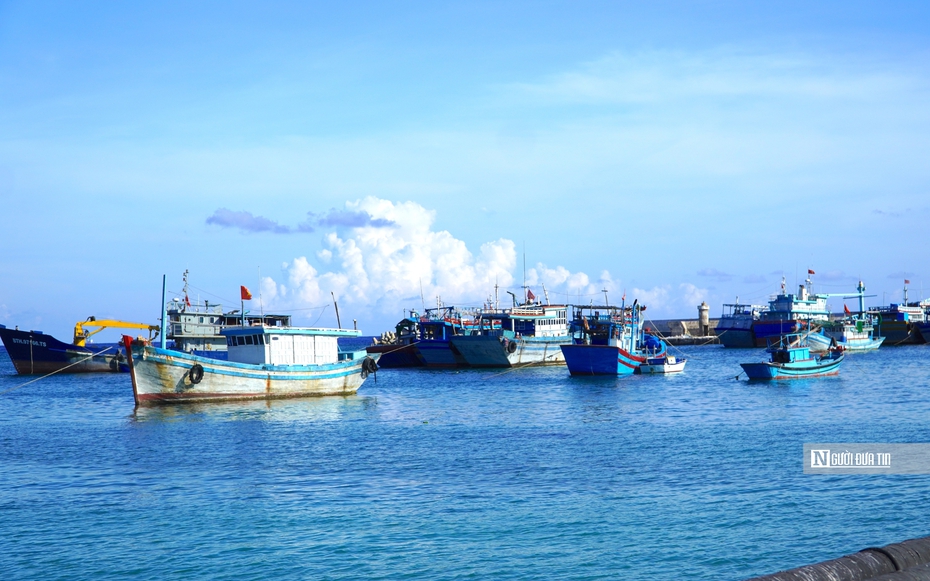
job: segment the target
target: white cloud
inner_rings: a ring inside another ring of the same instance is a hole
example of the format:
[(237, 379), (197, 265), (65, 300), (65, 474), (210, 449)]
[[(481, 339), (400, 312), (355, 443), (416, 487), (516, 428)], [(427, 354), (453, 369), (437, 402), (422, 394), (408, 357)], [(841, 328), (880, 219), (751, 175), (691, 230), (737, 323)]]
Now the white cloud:
[[(501, 305), (510, 303), (505, 293), (508, 289), (519, 297), (522, 280), (515, 277), (517, 266), (516, 244), (511, 240), (503, 238), (482, 243), (477, 252), (470, 251), (465, 242), (454, 237), (449, 231), (434, 231), (435, 212), (413, 202), (395, 202), (373, 197), (346, 203), (347, 212), (365, 211), (374, 220), (387, 220), (393, 223), (391, 229), (366, 225), (342, 227), (322, 235), (323, 249), (315, 254), (326, 266), (315, 266), (303, 255), (283, 264), (281, 281), (266, 276), (262, 282), (262, 294), (270, 309), (305, 311), (328, 304), (333, 292), (341, 305), (361, 307), (377, 316), (396, 316), (405, 308), (418, 307), (420, 300), (410, 300), (423, 294), (428, 308), (440, 297), (445, 305), (479, 306), (493, 296), (495, 284), (500, 286)], [(541, 263), (526, 271), (528, 285), (541, 300), (544, 284), (552, 303), (587, 302), (593, 297), (599, 297), (603, 289), (613, 292), (619, 287), (606, 269), (594, 278), (583, 272), (573, 272), (563, 266), (551, 267)]]
[(465, 243), (446, 231), (434, 231), (435, 212), (412, 202), (394, 202), (373, 197), (346, 203), (346, 210), (352, 212), (364, 211), (375, 220), (391, 221), (394, 226), (390, 228), (377, 227), (367, 224), (343, 227), (325, 234), (322, 240), (323, 248), (316, 255), (332, 269), (319, 272), (303, 255), (284, 265), (285, 281), (267, 280), (269, 299), (275, 307), (297, 309), (321, 305), (329, 301), (331, 291), (342, 304), (364, 306), (382, 313), (399, 313), (411, 296), (420, 296), (421, 290), (430, 305), (438, 295), (447, 304), (467, 303), (479, 304), (492, 293), (495, 282), (506, 288), (515, 284), (512, 272), (516, 265), (515, 245), (511, 240), (501, 239), (484, 243), (476, 254), (469, 251)]
[(700, 288), (690, 283), (681, 283), (679, 286), (681, 301), (685, 304), (682, 306), (689, 306), (693, 308), (697, 307), (700, 303), (705, 301), (708, 296), (708, 290)]

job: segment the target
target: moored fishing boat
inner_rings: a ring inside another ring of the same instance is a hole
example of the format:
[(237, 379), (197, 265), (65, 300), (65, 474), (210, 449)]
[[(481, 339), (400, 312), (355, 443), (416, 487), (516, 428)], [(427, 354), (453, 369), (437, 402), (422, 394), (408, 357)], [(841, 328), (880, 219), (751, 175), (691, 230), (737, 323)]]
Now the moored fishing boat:
[(767, 350), (770, 354), (770, 362), (744, 363), (740, 364), (749, 379), (760, 379), (765, 380), (828, 376), (838, 374), (840, 365), (845, 357), (843, 349), (833, 349), (822, 355), (812, 355), (807, 340), (807, 333), (798, 333), (785, 335), (772, 342)]
[(676, 357), (668, 353), (668, 345), (662, 338), (647, 334), (643, 334), (643, 353), (646, 359), (635, 372), (642, 374), (664, 374), (683, 372), (687, 359)]
[(667, 354), (660, 357), (647, 357), (645, 362), (641, 364), (637, 372), (643, 374), (663, 374), (678, 373), (683, 371), (687, 360), (678, 358)]
[(381, 337), (375, 339), (373, 344), (365, 348), (368, 354), (379, 354), (378, 364), (380, 368), (422, 367), (424, 364), (416, 349), (419, 333), (419, 316), (416, 311), (410, 310), (410, 316), (403, 319), (396, 325), (394, 332), (383, 333)]
[[(79, 322), (75, 326), (73, 343), (66, 343), (40, 331), (25, 331), (0, 325), (0, 337), (18, 373), (23, 374), (123, 372), (127, 371), (124, 349), (122, 343), (110, 343), (88, 344), (87, 338), (107, 328), (131, 328), (149, 330), (152, 334), (158, 327), (143, 324), (111, 320), (97, 320), (91, 316), (85, 321)], [(91, 327), (98, 327), (91, 332)]]
[(221, 332), (227, 341), (228, 360), (221, 360), (170, 350), (124, 336), (136, 404), (261, 399), (331, 395), (346, 395), (355, 393), (369, 374), (377, 370), (376, 357), (368, 356), (365, 351), (339, 352), (338, 338), (359, 337), (360, 331), (353, 330), (287, 327), (239, 326), (224, 328)]
[(722, 345), (732, 348), (751, 348), (756, 346), (753, 326), (760, 317), (760, 313), (765, 309), (762, 305), (740, 304), (738, 296), (736, 302), (731, 304), (724, 304), (721, 316), (715, 328), (715, 333)]
[(818, 327), (812, 330), (807, 336), (808, 343), (812, 352), (826, 352), (833, 348), (838, 347), (847, 352), (858, 352), (874, 350), (880, 347), (886, 338), (876, 335), (873, 323), (873, 316), (866, 312), (864, 302), (866, 288), (860, 279), (857, 287), (859, 304), (857, 313), (854, 313), (843, 303), (844, 315), (842, 319), (819, 323)]
[(870, 320), (864, 319), (857, 319), (851, 318), (823, 324), (820, 329), (808, 335), (808, 340), (811, 351), (819, 353), (826, 352), (835, 347), (839, 347), (848, 352), (860, 352), (878, 349), (886, 338), (873, 336), (874, 330)]
[(472, 331), (475, 327), (474, 321), (451, 306), (440, 306), (426, 310), (419, 320), (418, 337), (415, 346), (418, 357), (427, 368), (448, 368), (467, 367), (468, 363), (452, 343), (452, 338)]
[(573, 336), (573, 344), (560, 346), (567, 366), (571, 375), (631, 375), (646, 359), (641, 347), (642, 327), (638, 300), (631, 307), (606, 305), (602, 306), (575, 306), (571, 328)]
[(895, 346), (927, 343), (930, 338), (926, 337), (923, 331), (925, 326), (930, 326), (927, 312), (930, 302), (908, 302), (908, 287), (909, 281), (905, 279), (903, 302), (899, 304), (892, 304), (874, 309), (871, 313), (876, 319), (879, 334), (885, 337), (885, 346)]
[(471, 367), (501, 368), (534, 364), (563, 364), (565, 359), (559, 346), (572, 343), (572, 337), (568, 332), (567, 305), (545, 305), (533, 302), (535, 298), (530, 292), (527, 303), (508, 309), (494, 309), (478, 313), (475, 318), (475, 324), (470, 333), (452, 336), (452, 345)]
[(783, 335), (797, 333), (808, 328), (812, 322), (824, 322), (829, 320), (830, 312), (827, 306), (827, 298), (841, 295), (819, 294), (814, 293), (811, 275), (815, 274), (813, 270), (808, 270), (808, 276), (804, 284), (799, 285), (797, 294), (787, 292), (784, 276), (781, 285), (781, 292), (770, 299), (768, 309), (761, 312), (759, 318), (753, 325), (753, 334), (755, 347), (765, 347)]

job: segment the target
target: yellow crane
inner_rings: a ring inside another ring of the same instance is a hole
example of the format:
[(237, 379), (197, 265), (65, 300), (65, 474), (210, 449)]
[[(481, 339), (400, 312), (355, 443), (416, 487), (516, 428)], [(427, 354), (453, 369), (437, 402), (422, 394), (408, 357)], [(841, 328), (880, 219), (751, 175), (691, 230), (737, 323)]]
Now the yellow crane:
[[(97, 320), (92, 316), (85, 321), (76, 323), (74, 331), (74, 345), (83, 347), (86, 343), (87, 338), (109, 327), (131, 329), (145, 329), (149, 330), (150, 341), (154, 332), (158, 332), (159, 328), (157, 325), (151, 325), (115, 320)], [(92, 328), (100, 327), (88, 332), (87, 328)]]

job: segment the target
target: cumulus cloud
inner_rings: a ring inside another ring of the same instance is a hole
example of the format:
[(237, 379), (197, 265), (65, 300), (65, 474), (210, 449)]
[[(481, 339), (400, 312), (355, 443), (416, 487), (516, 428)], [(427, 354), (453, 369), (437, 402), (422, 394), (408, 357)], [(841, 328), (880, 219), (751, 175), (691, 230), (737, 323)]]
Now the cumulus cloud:
[[(501, 305), (509, 304), (508, 289), (522, 299), (522, 281), (513, 276), (517, 266), (516, 244), (511, 240), (501, 238), (485, 242), (473, 251), (449, 232), (434, 230), (435, 212), (413, 202), (395, 202), (374, 197), (346, 203), (345, 209), (331, 211), (316, 222), (334, 228), (324, 234), (314, 264), (305, 254), (283, 264), (281, 277), (262, 280), (262, 295), (272, 308), (295, 311), (329, 303), (331, 291), (343, 306), (358, 305), (374, 313), (399, 315), (404, 308), (418, 307), (422, 293), (427, 307), (434, 306), (439, 298), (446, 305), (479, 306), (494, 298), (496, 284)], [(541, 263), (527, 270), (527, 286), (542, 299), (544, 284), (552, 303), (577, 302), (577, 298), (599, 294), (602, 289), (614, 290), (617, 286), (607, 270), (594, 277), (559, 266), (551, 267)]]
[(216, 225), (223, 227), (238, 228), (241, 232), (257, 232), (290, 233), (291, 229), (265, 217), (253, 215), (250, 211), (234, 211), (224, 208), (215, 210), (214, 214), (207, 218), (206, 223)]
[[(280, 276), (263, 278), (260, 288), (267, 308), (318, 316), (312, 309), (330, 304), (333, 292), (341, 307), (362, 309), (382, 324), (393, 324), (405, 309), (420, 307), (421, 292), (427, 307), (435, 306), (438, 298), (446, 305), (479, 307), (494, 299), (496, 285), (501, 306), (512, 304), (507, 291), (513, 292), (520, 301), (523, 297), (523, 271), (518, 265), (516, 243), (505, 238), (487, 241), (473, 250), (449, 232), (434, 230), (435, 212), (413, 202), (398, 202), (372, 197), (346, 203), (344, 210), (329, 212), (331, 230), (323, 233), (320, 247), (283, 264)], [(575, 304), (601, 303), (607, 290), (610, 302), (619, 303), (623, 292), (628, 304), (637, 299), (648, 306), (652, 317), (659, 318), (691, 311), (709, 295), (707, 289), (691, 284), (657, 286), (650, 289), (627, 289), (606, 270), (594, 275), (540, 262), (525, 271), (526, 286), (541, 300), (548, 292), (550, 303)]]
[(495, 282), (506, 288), (514, 284), (512, 273), (516, 265), (515, 244), (505, 239), (486, 242), (474, 253), (447, 231), (433, 231), (434, 212), (412, 202), (397, 202), (370, 197), (347, 203), (345, 209), (330, 211), (316, 222), (336, 229), (323, 235), (322, 248), (315, 254), (325, 267), (319, 270), (304, 256), (298, 256), (283, 266), (283, 280), (267, 282), (273, 288), (271, 293), (283, 307), (300, 308), (329, 301), (329, 292), (335, 293), (341, 303), (362, 305), (384, 312), (399, 313), (411, 296), (419, 297), (421, 289), (431, 305), (440, 296), (446, 305), (464, 302), (479, 303), (492, 292)]

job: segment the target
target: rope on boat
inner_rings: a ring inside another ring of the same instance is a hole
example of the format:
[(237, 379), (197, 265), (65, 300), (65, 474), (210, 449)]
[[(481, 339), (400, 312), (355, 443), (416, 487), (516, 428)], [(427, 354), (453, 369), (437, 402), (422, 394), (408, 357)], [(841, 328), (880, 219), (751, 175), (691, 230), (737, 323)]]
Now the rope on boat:
[(395, 348), (385, 352), (381, 353), (382, 356), (405, 348), (409, 346), (415, 345), (422, 341), (418, 341), (420, 340), (407, 344), (401, 345)]
[(100, 351), (54, 371), (40, 377), (31, 380), (17, 386), (0, 391), (0, 395), (2, 395), (14, 391), (43, 379), (86, 361), (113, 349), (115, 347), (108, 347)]

